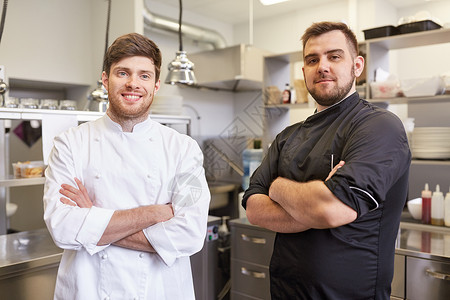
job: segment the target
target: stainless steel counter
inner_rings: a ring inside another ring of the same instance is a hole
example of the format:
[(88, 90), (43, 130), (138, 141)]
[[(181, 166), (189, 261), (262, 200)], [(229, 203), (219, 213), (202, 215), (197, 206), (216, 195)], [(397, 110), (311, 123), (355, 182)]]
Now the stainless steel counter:
[(59, 263), (62, 253), (62, 249), (56, 247), (46, 228), (43, 229), (0, 236), (0, 277), (12, 273), (53, 263)]
[(29, 299), (42, 300), (52, 299), (55, 287), (57, 271), (62, 254), (62, 250), (56, 247), (46, 228), (43, 229), (0, 236), (0, 293), (2, 299), (10, 299), (25, 300)]

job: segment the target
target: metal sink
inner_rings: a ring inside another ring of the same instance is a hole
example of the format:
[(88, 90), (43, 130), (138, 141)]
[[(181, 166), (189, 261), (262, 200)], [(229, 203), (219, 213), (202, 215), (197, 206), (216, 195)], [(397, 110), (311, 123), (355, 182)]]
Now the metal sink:
[(212, 182), (207, 182), (211, 193), (210, 210), (224, 207), (228, 205), (230, 200), (231, 200), (235, 197), (234, 193), (239, 187), (239, 185), (235, 183), (223, 182), (217, 181)]

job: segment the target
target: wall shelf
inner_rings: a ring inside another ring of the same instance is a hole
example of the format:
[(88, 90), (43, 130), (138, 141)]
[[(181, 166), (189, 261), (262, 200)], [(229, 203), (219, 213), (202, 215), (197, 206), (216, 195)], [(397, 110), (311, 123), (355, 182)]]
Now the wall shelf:
[(5, 177), (0, 177), (0, 187), (15, 187), (24, 186), (39, 185), (44, 184), (45, 180), (45, 177), (27, 178), (14, 178), (13, 176), (12, 176)]

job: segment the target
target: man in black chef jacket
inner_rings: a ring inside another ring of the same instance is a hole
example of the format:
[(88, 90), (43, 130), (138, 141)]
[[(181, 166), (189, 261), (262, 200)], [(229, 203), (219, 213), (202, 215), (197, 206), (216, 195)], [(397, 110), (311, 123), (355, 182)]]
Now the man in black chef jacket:
[(254, 173), (243, 200), (249, 222), (277, 232), (270, 267), (272, 299), (389, 299), (396, 239), (401, 213), (407, 197), (408, 176), (411, 156), (403, 125), (395, 115), (360, 98), (355, 87), (355, 80), (363, 71), (364, 59), (358, 55), (358, 44), (354, 34), (344, 23), (320, 22), (309, 27), (302, 37), (304, 62), (303, 71), (307, 89), (318, 104), (316, 112), (305, 120), (288, 127), (277, 135), (261, 165)]

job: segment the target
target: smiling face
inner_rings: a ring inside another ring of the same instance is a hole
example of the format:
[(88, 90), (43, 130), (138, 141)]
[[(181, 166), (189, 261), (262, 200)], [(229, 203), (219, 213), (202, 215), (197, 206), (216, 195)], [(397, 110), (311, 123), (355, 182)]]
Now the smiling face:
[(125, 123), (134, 125), (147, 119), (149, 112), (150, 106), (153, 100), (155, 93), (160, 88), (160, 81), (155, 78), (155, 66), (152, 60), (143, 56), (126, 57), (117, 62), (112, 64), (110, 70), (109, 75), (103, 72), (102, 77), (103, 84), (108, 91), (109, 107), (107, 113), (110, 118), (124, 127)]
[(304, 65), (303, 70), (306, 86), (311, 95), (317, 102), (319, 111), (340, 101), (355, 92), (355, 78), (361, 74), (364, 66), (364, 59), (351, 52), (347, 41), (344, 34), (338, 30), (335, 30), (310, 38), (305, 45), (304, 52)]

